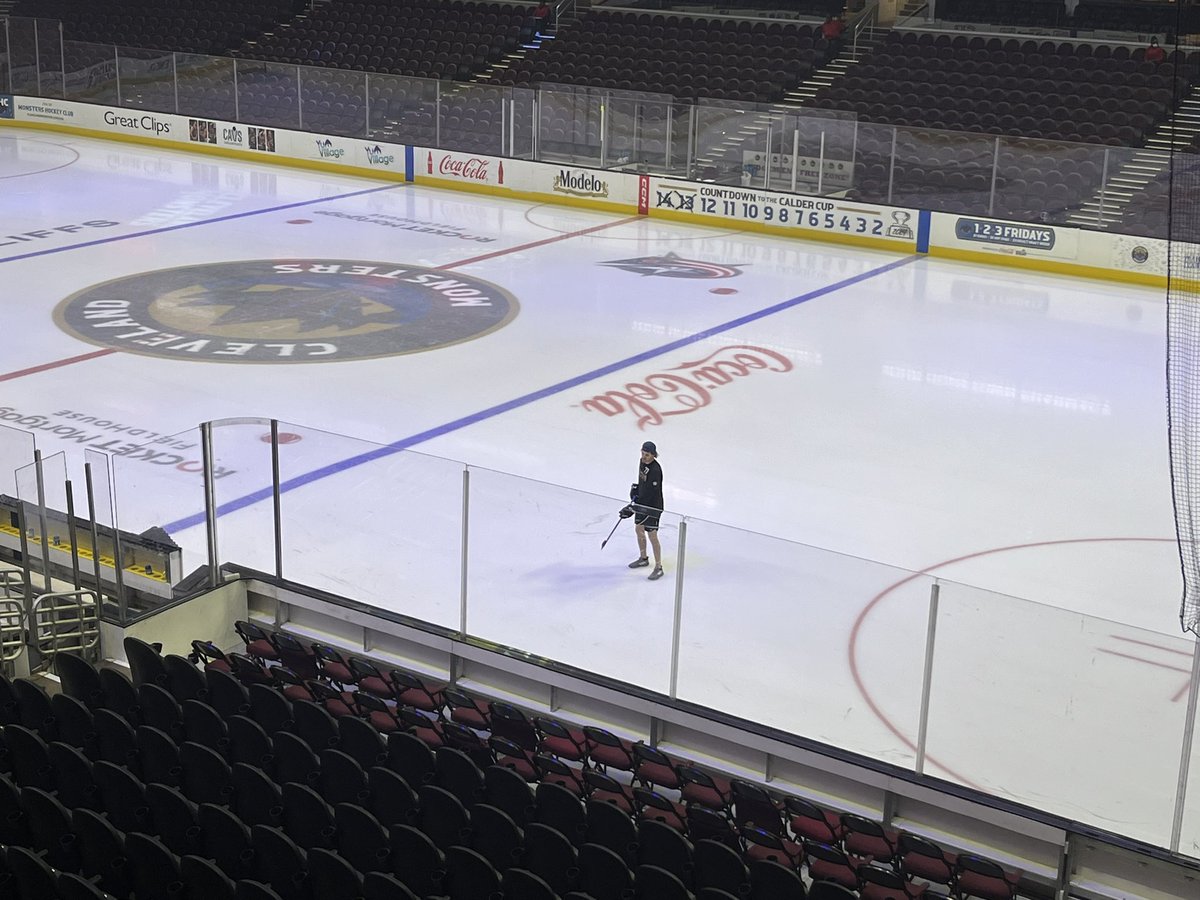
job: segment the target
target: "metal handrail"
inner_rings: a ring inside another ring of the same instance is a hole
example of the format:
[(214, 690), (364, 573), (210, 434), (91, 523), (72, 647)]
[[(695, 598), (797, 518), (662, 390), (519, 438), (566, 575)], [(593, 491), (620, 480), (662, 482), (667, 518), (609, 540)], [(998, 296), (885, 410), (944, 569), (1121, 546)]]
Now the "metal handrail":
[(20, 657), (25, 651), (24, 629), (23, 625), (24, 613), (22, 601), (10, 599), (2, 599), (0, 603), (0, 663), (9, 663)]
[[(35, 599), (29, 613), (29, 642), (41, 656), (46, 668), (52, 667), (54, 657), (60, 650), (83, 654), (96, 648), (100, 642), (99, 625), (100, 597), (94, 590), (83, 589), (75, 591), (43, 593)], [(85, 602), (84, 597), (90, 598), (90, 603)]]
[(879, 16), (879, 1), (875, 0), (875, 2), (869, 3), (864, 9), (854, 20), (851, 26), (852, 37), (850, 50), (852, 58), (857, 60), (859, 56), (859, 49), (860, 37), (864, 31), (872, 30), (878, 24)]
[(19, 570), (13, 569), (0, 570), (0, 590), (3, 598), (24, 597), (25, 591), (25, 582), (23, 573)]

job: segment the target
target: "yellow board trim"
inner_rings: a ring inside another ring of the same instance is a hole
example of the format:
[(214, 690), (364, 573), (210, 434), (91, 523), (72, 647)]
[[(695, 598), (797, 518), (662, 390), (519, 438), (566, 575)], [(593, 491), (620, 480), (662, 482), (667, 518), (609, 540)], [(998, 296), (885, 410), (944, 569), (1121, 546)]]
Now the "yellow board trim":
[(503, 198), (585, 208), (595, 210), (629, 215), (637, 212), (636, 203), (623, 203), (590, 198), (516, 190), (504, 185), (496, 185), (476, 183), (455, 179), (445, 179), (426, 175), (414, 175), (413, 183), (423, 186), (473, 193), (478, 193)]
[(271, 164), (320, 172), (345, 175), (391, 182), (405, 182), (404, 171), (370, 170), (317, 160), (306, 160), (280, 156), (270, 153), (221, 147), (189, 141), (181, 141), (109, 132), (63, 124), (4, 120), (0, 120), (0, 126), (43, 130), (47, 129), (82, 136), (152, 147), (159, 149), (184, 151), (190, 153), (199, 153), (250, 162)]
[(997, 265), (1100, 280), (1113, 281), (1165, 288), (1167, 284), (1167, 276), (1148, 272), (1127, 271), (1087, 265), (1075, 262), (1049, 259), (1042, 257), (1006, 255), (931, 245), (928, 252), (929, 256), (978, 264)]
[[(57, 123), (0, 120), (0, 126), (52, 131), (239, 160), (382, 181), (408, 183), (404, 172), (370, 170), (317, 160), (304, 160), (253, 151), (219, 147), (200, 143), (117, 133)], [(927, 256), (993, 266), (1002, 266), (1091, 279), (1166, 288), (1167, 276), (1154, 273), (1129, 271), (1037, 257), (1005, 255), (930, 245)], [(899, 243), (882, 238), (826, 232), (733, 219), (719, 220), (693, 213), (656, 209), (649, 211), (648, 218), (669, 220), (702, 227), (761, 233), (883, 251), (902, 255), (916, 253), (916, 241)], [(413, 173), (411, 184), (539, 203), (567, 206), (628, 215), (638, 213), (636, 204), (514, 190), (503, 185), (475, 184)]]

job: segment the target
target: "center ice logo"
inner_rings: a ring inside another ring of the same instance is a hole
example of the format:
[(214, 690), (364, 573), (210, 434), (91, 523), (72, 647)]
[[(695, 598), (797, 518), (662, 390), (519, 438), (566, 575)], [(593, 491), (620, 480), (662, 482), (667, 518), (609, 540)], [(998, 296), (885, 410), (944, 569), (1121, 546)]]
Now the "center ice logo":
[(721, 264), (683, 258), (673, 252), (663, 255), (601, 262), (597, 264), (647, 276), (656, 276), (672, 278), (703, 279), (729, 278), (741, 275), (741, 269), (744, 264), (734, 265)]
[(436, 349), (479, 337), (506, 325), (517, 313), (518, 303), (506, 290), (481, 279), (423, 267), (387, 262), (337, 259), (256, 260), (181, 267), (143, 273), (93, 286), (64, 299), (53, 313), (63, 331), (95, 345), (159, 358), (243, 363), (305, 363), (377, 358)]

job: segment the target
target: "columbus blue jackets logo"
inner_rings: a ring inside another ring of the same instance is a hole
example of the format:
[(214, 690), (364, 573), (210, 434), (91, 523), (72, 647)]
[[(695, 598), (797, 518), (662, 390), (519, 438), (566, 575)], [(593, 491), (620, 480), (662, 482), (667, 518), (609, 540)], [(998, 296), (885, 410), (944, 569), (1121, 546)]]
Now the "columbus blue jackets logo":
[(744, 265), (730, 265), (685, 259), (670, 251), (666, 255), (600, 262), (599, 265), (609, 266), (645, 276), (692, 279), (708, 279), (727, 278), (739, 276)]
[(485, 280), (446, 271), (390, 262), (337, 259), (253, 260), (182, 267), (141, 273), (90, 287), (63, 300), (54, 312), (57, 324), (70, 334), (98, 346), (160, 358), (231, 363), (309, 363), (378, 358), (436, 349), (485, 335), (507, 324), (517, 314), (518, 304), (508, 292)]

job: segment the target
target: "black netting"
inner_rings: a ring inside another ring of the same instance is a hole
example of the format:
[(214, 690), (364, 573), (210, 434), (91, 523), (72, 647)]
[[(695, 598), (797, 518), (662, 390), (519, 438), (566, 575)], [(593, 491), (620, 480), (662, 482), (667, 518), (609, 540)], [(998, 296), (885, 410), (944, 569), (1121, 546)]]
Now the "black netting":
[(1179, 28), (1166, 58), (1158, 65), (1175, 84), (1175, 108), (1180, 128), (1166, 132), (1172, 139), (1168, 201), (1167, 377), (1168, 398), (1168, 424), (1173, 498), (1184, 589), (1180, 615), (1183, 628), (1200, 634), (1200, 135), (1184, 128), (1188, 119), (1181, 114), (1200, 80), (1200, 52), (1178, 42)]

